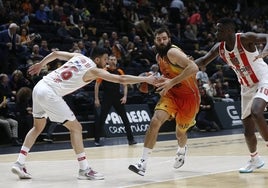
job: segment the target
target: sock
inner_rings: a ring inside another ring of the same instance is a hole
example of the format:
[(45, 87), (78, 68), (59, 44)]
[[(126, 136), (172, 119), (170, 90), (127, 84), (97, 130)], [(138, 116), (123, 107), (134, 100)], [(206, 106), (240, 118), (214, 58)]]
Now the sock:
[(143, 150), (143, 151), (142, 155), (141, 160), (146, 161), (151, 153), (152, 151), (152, 149), (144, 147)]
[(177, 153), (184, 154), (186, 151), (186, 146), (182, 147), (178, 146), (178, 148)]
[(257, 158), (258, 156), (258, 152), (256, 151), (252, 153), (250, 153), (251, 158)]
[(22, 146), (18, 157), (17, 162), (18, 162), (23, 165), (24, 163), (25, 165), (26, 158), (28, 153), (30, 149), (24, 146)]
[(86, 158), (86, 156), (85, 152), (81, 152), (83, 153), (77, 154), (77, 159), (79, 164), (79, 168), (82, 170), (85, 170), (89, 168), (89, 164)]

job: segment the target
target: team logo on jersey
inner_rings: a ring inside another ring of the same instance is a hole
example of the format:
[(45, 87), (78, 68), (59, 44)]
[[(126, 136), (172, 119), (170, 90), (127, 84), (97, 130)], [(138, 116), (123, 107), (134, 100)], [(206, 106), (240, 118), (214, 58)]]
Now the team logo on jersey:
[(233, 65), (238, 66), (239, 64), (239, 60), (235, 57), (231, 58), (230, 57), (230, 61), (231, 61)]

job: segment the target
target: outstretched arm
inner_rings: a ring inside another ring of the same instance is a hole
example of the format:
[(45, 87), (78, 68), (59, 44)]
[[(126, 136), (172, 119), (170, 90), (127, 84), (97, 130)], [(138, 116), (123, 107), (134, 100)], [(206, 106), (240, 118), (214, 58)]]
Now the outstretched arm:
[(56, 59), (64, 60), (67, 61), (73, 57), (82, 54), (76, 53), (72, 53), (61, 51), (54, 51), (41, 60), (40, 62), (33, 65), (28, 69), (28, 71), (30, 75), (39, 74), (43, 66), (51, 62)]
[(116, 83), (127, 84), (134, 84), (144, 82), (146, 82), (153, 85), (157, 82), (157, 79), (152, 75), (151, 75), (147, 77), (138, 76), (128, 75), (119, 75), (111, 74), (107, 71), (103, 69), (95, 68), (91, 68), (91, 69), (87, 71), (84, 77), (85, 81), (88, 80), (93, 80), (97, 78), (101, 78), (108, 81)]
[(219, 54), (219, 47), (220, 43), (216, 43), (210, 50), (207, 54), (195, 60), (195, 64), (196, 63), (198, 67), (206, 66), (207, 65), (215, 59)]

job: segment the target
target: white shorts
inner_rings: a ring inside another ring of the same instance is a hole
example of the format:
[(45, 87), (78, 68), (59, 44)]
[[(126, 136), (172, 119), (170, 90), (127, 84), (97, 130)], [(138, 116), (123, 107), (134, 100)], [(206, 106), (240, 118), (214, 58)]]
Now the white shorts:
[(242, 111), (241, 119), (245, 119), (247, 117), (251, 114), (251, 108), (253, 101), (253, 99), (258, 98), (260, 98), (268, 102), (268, 83), (259, 83), (250, 88), (249, 87), (241, 86), (241, 113)]
[(49, 86), (42, 80), (40, 80), (36, 85), (33, 90), (33, 96), (32, 94), (33, 102), (33, 117), (36, 118), (45, 118), (49, 117), (51, 121), (62, 123), (66, 121), (66, 120), (73, 121), (77, 118), (75, 116), (74, 114), (62, 97), (57, 95), (50, 86)]

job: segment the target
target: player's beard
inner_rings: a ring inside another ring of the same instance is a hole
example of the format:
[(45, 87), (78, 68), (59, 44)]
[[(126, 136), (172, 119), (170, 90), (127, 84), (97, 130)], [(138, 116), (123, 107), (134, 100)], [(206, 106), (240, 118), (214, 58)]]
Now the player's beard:
[(155, 45), (155, 48), (157, 52), (161, 57), (166, 56), (168, 51), (171, 47), (171, 42), (169, 42), (166, 46), (162, 44), (163, 45)]

